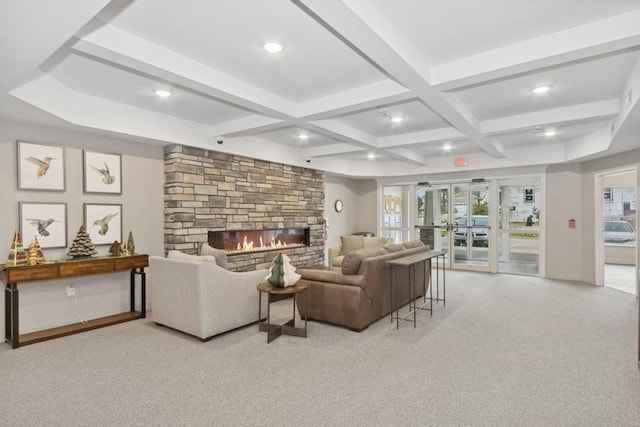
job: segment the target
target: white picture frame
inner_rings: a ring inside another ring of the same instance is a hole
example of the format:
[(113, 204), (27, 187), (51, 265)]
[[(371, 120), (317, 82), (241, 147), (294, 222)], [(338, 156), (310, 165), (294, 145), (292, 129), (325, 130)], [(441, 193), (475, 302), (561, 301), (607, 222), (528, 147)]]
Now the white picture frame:
[(59, 146), (36, 144), (23, 141), (17, 141), (17, 178), (18, 190), (61, 191), (65, 191), (65, 167), (64, 148)]
[(84, 222), (88, 233), (94, 245), (111, 245), (115, 241), (122, 243), (122, 204), (104, 204), (84, 203)]
[(83, 150), (84, 193), (115, 194), (122, 194), (122, 184), (121, 155), (117, 154), (102, 153), (87, 150)]
[(25, 249), (37, 236), (41, 249), (52, 248), (65, 248), (67, 245), (67, 203), (45, 203), (19, 202), (19, 216), (20, 230)]

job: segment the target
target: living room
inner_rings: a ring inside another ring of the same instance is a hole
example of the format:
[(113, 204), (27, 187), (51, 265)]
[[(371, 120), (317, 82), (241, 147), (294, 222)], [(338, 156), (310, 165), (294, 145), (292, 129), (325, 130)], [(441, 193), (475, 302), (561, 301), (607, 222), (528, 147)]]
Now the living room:
[[(546, 297), (531, 290), (541, 289), (559, 299), (565, 291), (573, 296), (575, 282), (579, 289), (599, 289), (602, 284), (596, 260), (601, 250), (598, 176), (640, 166), (640, 144), (637, 142), (640, 91), (639, 33), (629, 22), (640, 13), (637, 4), (626, 3), (613, 13), (591, 2), (583, 16), (565, 24), (551, 24), (548, 33), (531, 31), (531, 44), (544, 34), (558, 42), (566, 30), (569, 39), (585, 32), (601, 34), (595, 41), (573, 40), (566, 51), (554, 54), (548, 46), (542, 59), (529, 56), (442, 83), (431, 93), (425, 81), (413, 82), (420, 67), (401, 49), (387, 62), (384, 56), (394, 51), (395, 36), (381, 29), (388, 28), (379, 20), (384, 9), (344, 0), (331, 7), (313, 2), (280, 2), (278, 11), (265, 12), (264, 21), (282, 22), (282, 16), (313, 17), (314, 31), (323, 28), (322, 40), (342, 57), (344, 45), (378, 65), (374, 68), (367, 62), (362, 88), (349, 88), (346, 82), (340, 95), (312, 91), (313, 75), (296, 84), (291, 76), (278, 83), (304, 86), (300, 91), (314, 99), (282, 102), (263, 88), (242, 86), (238, 80), (225, 80), (221, 70), (217, 84), (203, 77), (216, 67), (208, 67), (202, 74), (163, 62), (139, 34), (133, 36), (122, 29), (141, 24), (137, 14), (151, 5), (140, 2), (87, 1), (84, 6), (69, 1), (69, 8), (79, 7), (65, 18), (71, 22), (51, 22), (47, 28), (45, 18), (59, 12), (59, 7), (36, 1), (38, 12), (26, 6), (2, 5), (3, 40), (9, 40), (9, 32), (27, 21), (35, 37), (24, 40), (25, 46), (1, 48), (12, 65), (2, 72), (2, 103), (0, 103), (0, 260), (8, 259), (14, 233), (24, 219), (21, 216), (21, 203), (64, 205), (66, 237), (63, 245), (44, 249), (44, 256), (48, 260), (65, 259), (78, 228), (86, 222), (87, 205), (116, 205), (120, 207), (121, 241), (131, 232), (138, 252), (159, 257), (174, 249), (196, 254), (209, 228), (177, 226), (168, 218), (176, 206), (170, 192), (170, 153), (177, 147), (280, 173), (282, 167), (316, 180), (321, 194), (318, 211), (309, 223), (318, 254), (308, 264), (327, 263), (327, 249), (340, 244), (341, 237), (363, 230), (382, 235), (383, 192), (386, 186), (408, 186), (413, 192), (418, 185), (447, 185), (482, 178), (486, 183), (505, 178), (534, 177), (540, 182), (540, 273), (533, 277), (446, 270), (454, 303), (446, 308), (439, 305), (431, 319), (421, 317), (417, 335), (410, 335), (410, 326), (396, 334), (382, 318), (365, 335), (349, 331), (335, 332), (342, 348), (329, 357), (344, 357), (349, 346), (363, 345), (375, 333), (377, 344), (408, 362), (388, 345), (401, 339), (399, 348), (410, 351), (413, 342), (428, 340), (435, 327), (448, 330), (457, 314), (478, 315), (466, 306), (462, 293), (486, 298), (463, 286), (456, 291), (456, 280), (481, 283), (485, 290), (498, 283), (508, 301), (508, 286), (529, 282), (531, 289), (525, 291), (533, 300)], [(620, 74), (602, 79), (607, 81), (592, 97), (575, 95), (564, 103), (521, 101), (528, 106), (519, 113), (471, 121), (464, 111), (475, 106), (471, 96), (465, 109), (449, 99), (449, 95), (516, 80), (524, 74), (543, 75), (556, 68), (587, 66), (593, 60), (619, 61)], [(73, 323), (126, 310), (129, 304), (128, 272), (84, 277), (73, 281), (78, 293), (70, 298), (66, 291), (68, 280), (34, 282), (20, 287), (20, 327), (24, 333)], [(64, 165), (64, 187), (50, 192), (20, 187), (19, 143), (62, 148), (63, 158), (51, 160)], [(119, 157), (121, 193), (108, 194), (86, 191), (86, 153), (104, 153)], [(211, 355), (222, 344), (248, 349), (249, 334), (260, 335), (252, 326), (207, 343), (191, 342), (169, 332), (168, 335), (187, 346), (183, 358), (202, 350)], [(138, 97), (152, 80), (174, 91), (168, 99), (152, 99), (146, 107), (127, 95), (117, 101), (104, 94), (126, 80)], [(212, 215), (226, 222), (211, 229), (247, 228), (253, 221), (229, 210), (235, 196), (224, 194)], [(284, 354), (290, 357), (314, 339), (329, 346), (333, 332), (324, 324), (313, 325), (308, 339), (284, 341), (293, 344)], [(533, 147), (532, 141), (540, 141), (539, 123), (567, 126), (567, 133)], [(407, 117), (404, 130), (399, 126), (382, 129), (392, 118), (389, 115), (404, 105)], [(360, 39), (362, 27), (370, 26), (386, 41), (366, 49), (371, 40)], [(259, 18), (253, 16), (241, 26), (236, 19), (221, 23), (220, 33), (238, 31)], [(602, 298), (626, 314), (630, 304), (609, 294)], [(109, 341), (109, 331), (121, 331), (120, 326), (101, 329), (96, 337)], [(411, 112), (428, 119), (412, 129)], [(199, 98), (188, 107), (179, 103), (197, 91)], [(395, 78), (376, 82), (379, 67)], [(109, 256), (110, 244), (97, 246), (99, 256)], [(360, 71), (362, 58), (344, 64)], [(502, 45), (519, 44), (513, 32)], [(116, 64), (106, 75), (97, 64)], [(444, 142), (454, 145), (453, 153), (442, 153)], [(162, 11), (165, 20), (173, 6), (166, 2)], [(66, 351), (54, 340), (42, 345)], [(223, 189), (207, 181), (217, 191), (239, 192), (237, 188)], [(243, 7), (227, 6), (232, 17)], [(466, 158), (467, 166), (456, 166), (456, 158)], [(474, 326), (457, 318), (456, 327)], [(343, 13), (353, 26), (339, 23)], [(330, 75), (322, 60), (315, 65)], [(0, 327), (7, 327), (6, 316), (0, 316)], [(22, 236), (25, 247), (33, 236)], [(248, 185), (263, 185), (259, 177)], [(3, 353), (10, 353), (9, 344), (3, 344)], [(153, 282), (147, 283), (150, 296), (153, 292)], [(295, 52), (295, 43), (284, 44)], [(627, 343), (635, 353), (636, 342)], [(611, 28), (623, 28), (616, 36)], [(570, 126), (585, 124), (579, 131)]]

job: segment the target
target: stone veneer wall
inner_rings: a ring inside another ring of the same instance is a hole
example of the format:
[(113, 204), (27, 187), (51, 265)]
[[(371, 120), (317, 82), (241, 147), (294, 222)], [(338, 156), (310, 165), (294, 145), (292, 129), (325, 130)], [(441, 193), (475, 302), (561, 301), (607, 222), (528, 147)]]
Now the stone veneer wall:
[[(325, 231), (323, 225), (324, 187), (324, 172), (264, 161), (202, 149), (176, 145), (165, 147), (164, 217), (165, 251), (176, 250), (196, 255), (200, 245), (207, 240), (209, 230), (267, 229), (297, 227), (310, 227), (310, 246), (286, 250), (294, 266), (324, 264)], [(246, 271), (269, 267), (276, 251), (269, 251), (228, 256), (229, 270)]]

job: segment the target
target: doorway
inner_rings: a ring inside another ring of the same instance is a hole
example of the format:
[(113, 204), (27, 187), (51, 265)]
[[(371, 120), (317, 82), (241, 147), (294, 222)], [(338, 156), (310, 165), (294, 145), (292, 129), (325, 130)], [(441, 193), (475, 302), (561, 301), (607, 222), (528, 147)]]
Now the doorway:
[(539, 177), (528, 177), (526, 178), (502, 179), (498, 180), (499, 214), (498, 236), (497, 240), (499, 261), (498, 272), (528, 275), (540, 275), (540, 223), (542, 208), (542, 201)]
[(597, 176), (597, 196), (601, 204), (601, 211), (599, 229), (597, 240), (599, 257), (600, 274), (597, 283), (613, 289), (637, 295), (636, 265), (637, 261), (637, 172), (636, 168), (608, 172)]
[(434, 249), (446, 251), (445, 265), (451, 268), (528, 275), (539, 275), (542, 199), (542, 193), (539, 175), (510, 179), (506, 178), (475, 182), (431, 184), (419, 185), (415, 187), (416, 198), (414, 223), (418, 238)]
[(416, 191), (417, 207), (416, 211), (415, 226), (419, 233), (418, 238), (436, 250), (446, 250), (445, 264), (452, 268), (469, 269), (479, 271), (490, 271), (491, 247), (492, 238), (491, 231), (490, 184), (480, 183), (445, 184), (434, 186), (417, 186)]

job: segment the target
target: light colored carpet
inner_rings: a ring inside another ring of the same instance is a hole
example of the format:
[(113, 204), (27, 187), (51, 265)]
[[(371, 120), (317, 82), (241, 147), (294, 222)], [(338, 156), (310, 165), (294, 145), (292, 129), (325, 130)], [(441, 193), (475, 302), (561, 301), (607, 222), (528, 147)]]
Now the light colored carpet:
[[(254, 324), (204, 343), (153, 323), (149, 318), (10, 350), (5, 343), (0, 350), (0, 426), (426, 426), (640, 426), (640, 372), (637, 365), (638, 303), (632, 295), (614, 290), (529, 277), (447, 271), (447, 306), (438, 305), (431, 318), (427, 312), (419, 313), (417, 329), (406, 323), (397, 330), (387, 316), (360, 333), (310, 321), (308, 339), (284, 336), (269, 344)], [(288, 301), (280, 301), (277, 309), (289, 313)]]

